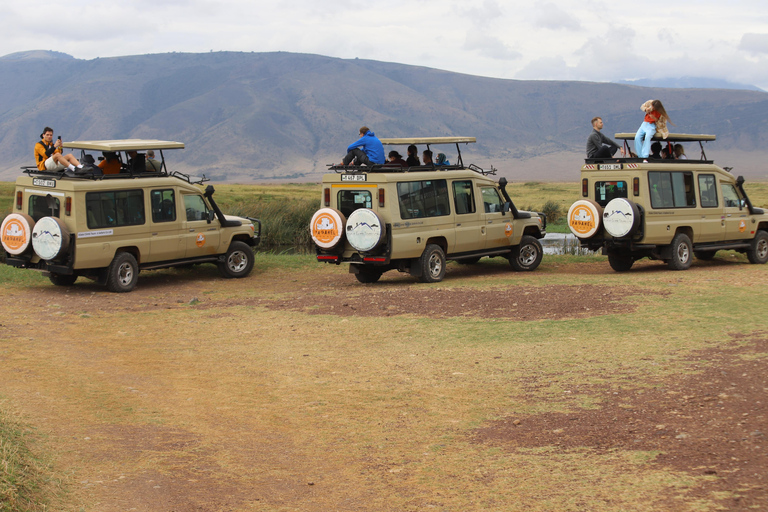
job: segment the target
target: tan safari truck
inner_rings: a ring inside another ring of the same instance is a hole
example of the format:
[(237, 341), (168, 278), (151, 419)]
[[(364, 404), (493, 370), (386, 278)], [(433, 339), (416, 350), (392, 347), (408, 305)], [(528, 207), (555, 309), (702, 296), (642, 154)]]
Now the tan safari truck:
[(505, 189), (507, 182), (503, 177), (497, 182), (490, 177), (496, 170), (486, 171), (474, 165), (464, 166), (459, 145), (476, 142), (472, 137), (432, 137), (419, 138), (381, 139), (384, 145), (404, 146), (398, 151), (405, 155), (407, 146), (412, 144), (428, 148), (442, 144), (455, 145), (457, 156), (454, 165), (402, 167), (390, 165), (356, 166), (328, 166), (334, 171), (323, 176), (321, 207), (313, 216), (310, 227), (318, 261), (336, 264), (349, 263), (349, 270), (361, 283), (375, 283), (385, 271), (394, 270), (409, 273), (423, 282), (439, 282), (445, 277), (447, 259), (471, 265), (486, 256), (507, 258), (514, 270), (531, 271), (538, 267), (543, 255), (540, 240), (546, 233), (546, 221), (543, 214), (517, 210)]
[[(94, 162), (93, 152), (115, 152), (122, 163), (121, 173), (103, 175), (98, 167), (86, 163), (82, 170), (61, 172), (40, 171), (35, 167), (23, 168), (23, 174), (16, 181), (12, 212), (3, 221), (0, 230), (6, 265), (43, 271), (55, 285), (71, 285), (81, 276), (96, 280), (114, 292), (129, 292), (136, 286), (139, 271), (214, 262), (224, 277), (237, 278), (248, 276), (254, 264), (253, 248), (260, 240), (261, 225), (258, 220), (224, 215), (213, 200), (213, 186), (202, 187), (205, 178), (195, 178), (177, 172), (168, 173), (163, 151), (184, 148), (183, 143), (154, 140), (106, 140), (63, 143), (65, 147), (81, 151), (80, 162)], [(160, 171), (148, 170), (141, 156), (150, 149), (160, 154)]]
[[(572, 204), (568, 213), (569, 228), (580, 241), (580, 245), (608, 256), (610, 266), (617, 271), (628, 271), (635, 261), (646, 257), (667, 262), (670, 269), (684, 270), (690, 267), (694, 257), (703, 260), (711, 260), (719, 250), (735, 250), (746, 254), (751, 263), (766, 263), (768, 259), (768, 214), (752, 205), (745, 191), (743, 177), (736, 178), (727, 167), (722, 169), (706, 157), (703, 143), (715, 140), (715, 135), (671, 134), (667, 139), (655, 138), (671, 152), (674, 144), (684, 144), (689, 150), (697, 145), (701, 152), (697, 159), (645, 159), (631, 158), (587, 159), (581, 169), (581, 199)], [(616, 139), (623, 140), (627, 155), (634, 133), (617, 133)]]

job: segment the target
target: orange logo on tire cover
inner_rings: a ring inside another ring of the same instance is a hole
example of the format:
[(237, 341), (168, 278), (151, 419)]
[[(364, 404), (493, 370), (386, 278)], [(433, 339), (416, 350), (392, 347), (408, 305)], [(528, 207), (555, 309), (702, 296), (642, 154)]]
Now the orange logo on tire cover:
[(205, 244), (205, 237), (203, 233), (200, 233), (197, 235), (196, 242), (197, 247), (203, 247)]
[(595, 224), (596, 220), (593, 216), (592, 212), (586, 207), (580, 206), (573, 209), (571, 216), (569, 219), (569, 224), (572, 229), (581, 234), (585, 234), (595, 229)]
[(339, 228), (333, 216), (327, 213), (323, 213), (318, 215), (315, 222), (312, 227), (312, 236), (320, 242), (326, 244), (330, 243), (339, 236)]
[(511, 223), (507, 223), (505, 226), (505, 236), (509, 238), (513, 233), (513, 227)]
[(11, 219), (6, 225), (2, 235), (2, 244), (9, 249), (13, 251), (20, 249), (26, 244), (29, 238), (29, 233), (27, 233), (25, 224), (16, 219)]
[(746, 222), (743, 220), (741, 220), (739, 226), (739, 232), (745, 232), (746, 228)]

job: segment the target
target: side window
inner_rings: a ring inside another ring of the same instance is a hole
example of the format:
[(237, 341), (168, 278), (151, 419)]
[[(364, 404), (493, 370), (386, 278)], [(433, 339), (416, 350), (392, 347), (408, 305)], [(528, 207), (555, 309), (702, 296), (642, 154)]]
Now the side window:
[(337, 197), (337, 207), (347, 218), (354, 210), (361, 208), (372, 208), (372, 193), (368, 190), (339, 190)]
[(722, 189), (725, 207), (740, 207), (740, 198), (734, 186), (730, 184), (722, 184)]
[(595, 200), (599, 205), (605, 207), (613, 198), (627, 198), (628, 194), (627, 183), (624, 181), (597, 181), (595, 184)]
[(150, 194), (150, 198), (152, 210), (152, 219), (155, 223), (176, 221), (176, 211), (175, 194), (173, 189), (166, 189), (164, 190), (152, 190)]
[(401, 218), (406, 219), (450, 215), (450, 209), (447, 184), (446, 180), (427, 180), (412, 182), (401, 182), (397, 183), (398, 198)]
[(33, 195), (29, 195), (28, 214), (37, 222), (41, 217), (49, 216), (60, 217), (60, 202), (58, 198), (51, 196), (56, 204), (52, 214), (50, 207), (49, 209), (48, 205), (47, 196)]
[(202, 196), (198, 195), (183, 195), (186, 215), (186, 221), (193, 221), (208, 220), (208, 208)]
[(476, 210), (472, 183), (471, 179), (466, 181), (453, 181), (453, 190), (455, 209), (457, 214), (475, 213)]
[(86, 203), (87, 225), (91, 229), (145, 224), (144, 200), (142, 190), (128, 190), (126, 191), (91, 192), (86, 194)]
[(701, 207), (718, 207), (718, 201), (715, 176), (710, 174), (703, 174), (698, 176), (699, 185), (700, 201)]
[(484, 206), (484, 211), (488, 213), (501, 212), (502, 210), (502, 205), (500, 197), (497, 191), (494, 187), (481, 187), (481, 192), (483, 200)]
[(649, 171), (648, 176), (652, 208), (675, 208), (696, 207), (696, 200), (693, 176), (693, 172), (671, 172)]

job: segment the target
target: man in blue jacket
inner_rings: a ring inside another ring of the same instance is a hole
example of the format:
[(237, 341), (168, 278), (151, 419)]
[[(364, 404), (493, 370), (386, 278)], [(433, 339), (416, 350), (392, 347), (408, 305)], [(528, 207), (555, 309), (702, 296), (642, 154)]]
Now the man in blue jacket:
[(360, 138), (348, 146), (348, 152), (342, 161), (342, 165), (347, 166), (354, 160), (354, 165), (364, 165), (385, 164), (385, 156), (382, 143), (368, 127), (364, 126), (359, 129)]

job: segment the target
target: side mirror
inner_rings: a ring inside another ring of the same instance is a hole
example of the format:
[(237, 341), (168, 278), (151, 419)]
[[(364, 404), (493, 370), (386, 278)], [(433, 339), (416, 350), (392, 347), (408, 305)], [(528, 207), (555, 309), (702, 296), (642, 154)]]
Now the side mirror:
[(511, 211), (511, 202), (505, 202), (502, 206), (502, 213), (504, 214), (510, 211)]
[(215, 212), (211, 210), (208, 210), (207, 213), (207, 222), (210, 223), (214, 220), (215, 216)]

